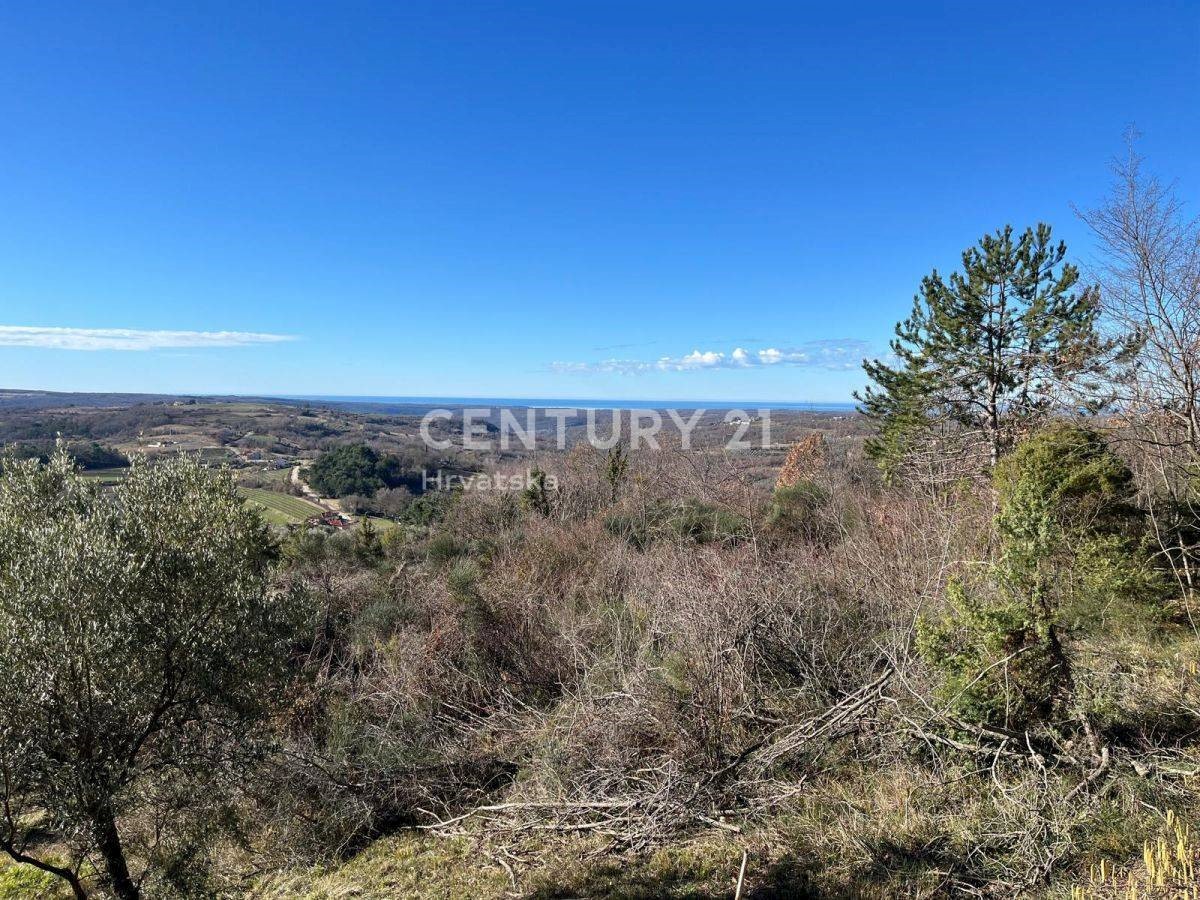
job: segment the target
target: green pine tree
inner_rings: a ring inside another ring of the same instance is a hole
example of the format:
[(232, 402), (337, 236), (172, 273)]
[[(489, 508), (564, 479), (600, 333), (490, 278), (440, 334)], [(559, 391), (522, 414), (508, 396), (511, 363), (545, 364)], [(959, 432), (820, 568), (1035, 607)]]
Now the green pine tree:
[(534, 466), (529, 473), (529, 483), (522, 493), (521, 501), (523, 506), (534, 511), (543, 516), (549, 516), (551, 511), (551, 497), (546, 485), (546, 474), (540, 467)]
[(1040, 224), (1015, 237), (1010, 225), (962, 253), (963, 270), (945, 279), (935, 270), (923, 280), (910, 316), (898, 325), (891, 346), (897, 365), (878, 360), (864, 362), (865, 371), (874, 384), (856, 396), (862, 413), (874, 422), (878, 434), (867, 444), (868, 453), (888, 471), (904, 459), (916, 442), (947, 430), (961, 437), (980, 437), (992, 465), (1012, 446), (1020, 433), (1038, 425), (1060, 403), (1098, 408), (1107, 400), (1100, 388), (1104, 374), (1126, 349), (1098, 333), (1099, 293), (1095, 287), (1080, 287), (1077, 267), (1065, 262), (1066, 245), (1052, 243), (1050, 225)]
[(384, 554), (383, 545), (377, 529), (368, 516), (362, 516), (354, 537), (354, 551), (359, 560), (365, 563), (370, 564), (377, 562), (383, 558)]
[(1112, 635), (1156, 627), (1167, 586), (1150, 550), (1145, 513), (1136, 505), (1137, 486), (1133, 472), (1096, 431), (1057, 421), (1025, 440), (996, 467), (993, 478), (998, 500), (996, 521), (1000, 554), (991, 564), (973, 567), (947, 586), (948, 616), (919, 620), (917, 649), (943, 680), (942, 689), (951, 709), (968, 720), (1016, 729), (1057, 717), (1080, 701), (1072, 673), (1080, 637), (1104, 640)]

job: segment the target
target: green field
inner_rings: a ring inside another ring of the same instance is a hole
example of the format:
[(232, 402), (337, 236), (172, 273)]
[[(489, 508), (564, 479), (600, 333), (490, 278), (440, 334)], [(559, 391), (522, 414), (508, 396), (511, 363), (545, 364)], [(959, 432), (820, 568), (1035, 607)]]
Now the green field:
[(321, 508), (302, 498), (270, 490), (255, 488), (239, 488), (240, 493), (250, 502), (261, 509), (266, 520), (272, 524), (279, 525), (297, 524), (314, 515), (318, 515), (323, 512)]
[(271, 485), (271, 489), (285, 489), (290, 481), (291, 469), (289, 468), (271, 470), (264, 472), (260, 471), (253, 473), (261, 482)]
[[(287, 525), (300, 523), (312, 516), (321, 514), (324, 510), (305, 499), (273, 490), (257, 488), (239, 487), (239, 493), (262, 512), (264, 519), (272, 525)], [(107, 485), (119, 483), (128, 472), (127, 468), (89, 470), (83, 473), (86, 477)]]
[(394, 520), (390, 519), (372, 516), (360, 517), (356, 520), (359, 522), (369, 520), (374, 528), (381, 533), (385, 532), (397, 527), (398, 523)]
[(85, 470), (83, 473), (84, 477), (98, 481), (104, 484), (113, 484), (122, 481), (128, 471), (127, 467), (119, 468)]

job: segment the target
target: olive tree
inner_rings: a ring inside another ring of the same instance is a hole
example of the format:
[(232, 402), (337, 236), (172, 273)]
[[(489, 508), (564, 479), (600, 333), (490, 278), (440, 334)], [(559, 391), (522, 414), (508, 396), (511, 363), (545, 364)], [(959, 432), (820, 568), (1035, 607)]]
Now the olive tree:
[[(299, 595), (273, 587), (274, 542), (260, 518), (244, 506), (228, 473), (211, 470), (192, 460), (135, 461), (124, 481), (108, 489), (80, 475), (62, 450), (48, 462), (6, 460), (0, 478), (0, 845), (12, 858), (65, 878), (78, 898), (95, 882), (123, 900), (179, 885), (204, 862), (206, 846), (231, 807), (221, 804), (237, 788), (266, 744), (258, 739), (280, 688), (291, 643), (302, 612)], [(43, 851), (48, 831), (56, 854)]]

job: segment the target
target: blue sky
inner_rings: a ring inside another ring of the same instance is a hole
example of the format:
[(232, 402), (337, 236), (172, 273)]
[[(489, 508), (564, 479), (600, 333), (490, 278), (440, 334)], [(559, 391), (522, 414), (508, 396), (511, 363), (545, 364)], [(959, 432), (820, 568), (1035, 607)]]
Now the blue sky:
[(1200, 192), (1200, 6), (1196, 2), (975, 4), (609, 3), (5, 3), (0, 9), (0, 386), (59, 390), (844, 401), (861, 381), (857, 357), (880, 352), (924, 273), (955, 266), (960, 251), (986, 230), (1047, 220), (1085, 262), (1091, 243), (1070, 209), (1099, 199), (1126, 126), (1136, 123), (1149, 164), (1194, 199)]

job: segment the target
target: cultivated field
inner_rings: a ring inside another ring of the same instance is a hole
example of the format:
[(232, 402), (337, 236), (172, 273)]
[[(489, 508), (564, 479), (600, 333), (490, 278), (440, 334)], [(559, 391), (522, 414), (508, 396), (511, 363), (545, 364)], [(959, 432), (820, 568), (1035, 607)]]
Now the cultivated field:
[(96, 469), (88, 470), (83, 473), (86, 478), (97, 480), (103, 484), (114, 484), (121, 481), (129, 470), (126, 468), (122, 468)]
[(321, 513), (322, 509), (314, 504), (299, 497), (259, 488), (239, 488), (240, 492), (247, 500), (261, 509), (266, 520), (272, 524), (279, 525), (298, 524), (310, 517)]

